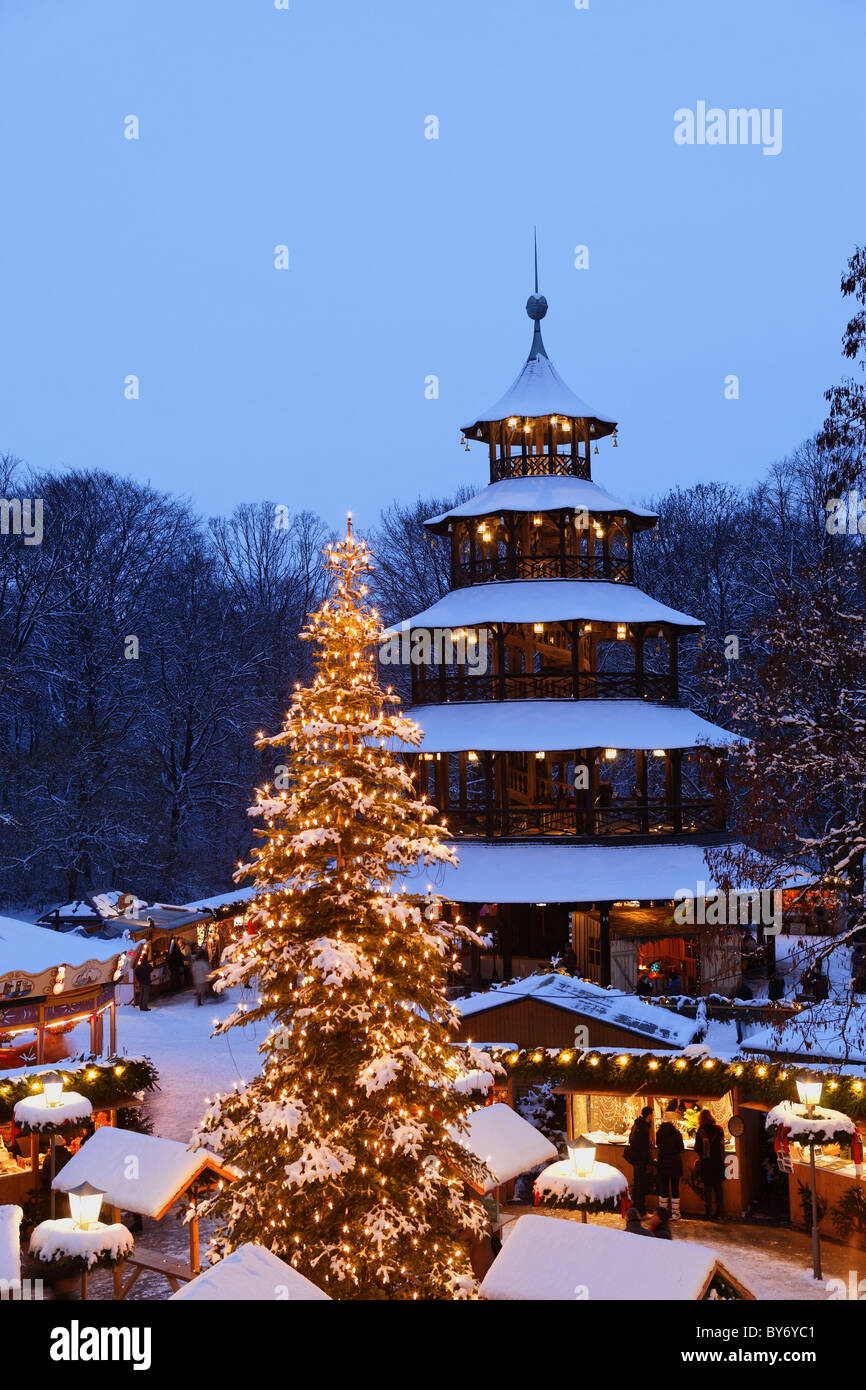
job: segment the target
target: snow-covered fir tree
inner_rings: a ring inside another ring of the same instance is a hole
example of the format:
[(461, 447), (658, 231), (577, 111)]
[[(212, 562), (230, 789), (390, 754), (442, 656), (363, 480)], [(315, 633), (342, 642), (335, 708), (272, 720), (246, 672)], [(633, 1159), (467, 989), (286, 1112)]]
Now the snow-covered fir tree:
[(394, 709), (398, 698), (378, 684), (375, 659), (382, 623), (366, 601), (370, 551), (350, 534), (328, 550), (335, 590), (301, 635), (315, 644), (315, 676), (309, 688), (296, 687), (282, 732), (258, 738), (259, 747), (273, 749), (280, 767), (279, 787), (261, 789), (251, 813), (261, 818), (258, 846), (238, 873), (256, 878), (255, 927), (228, 954), (221, 985), (252, 987), (257, 1002), (238, 1006), (216, 1032), (257, 1021), (270, 1025), (259, 1076), (211, 1102), (194, 1141), (216, 1149), (244, 1175), (210, 1198), (203, 1210), (220, 1219), (215, 1251), (224, 1255), (249, 1240), (259, 1241), (337, 1298), (450, 1298), (472, 1290), (468, 1241), (485, 1233), (484, 1211), (464, 1182), (485, 1172), (460, 1141), (461, 1123), (471, 1104), (454, 1086), (463, 1066), (448, 1041), (457, 1019), (445, 995), (446, 972), (465, 929), (443, 919), (437, 901), (410, 899), (395, 891), (395, 874), (420, 860), (432, 864), (454, 861), (426, 798), (420, 798), (393, 741), (420, 744), (420, 729)]

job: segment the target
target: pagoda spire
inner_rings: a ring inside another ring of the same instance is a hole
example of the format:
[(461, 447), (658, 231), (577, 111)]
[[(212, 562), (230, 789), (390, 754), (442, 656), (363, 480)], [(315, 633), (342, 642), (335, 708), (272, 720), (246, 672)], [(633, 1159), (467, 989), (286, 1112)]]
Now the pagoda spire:
[(547, 312), (548, 306), (545, 296), (539, 294), (538, 281), (537, 228), (534, 227), (534, 292), (528, 299), (526, 305), (526, 312), (534, 324), (533, 336), (530, 350), (527, 361), (533, 361), (540, 357), (548, 358), (542, 337), (540, 323)]

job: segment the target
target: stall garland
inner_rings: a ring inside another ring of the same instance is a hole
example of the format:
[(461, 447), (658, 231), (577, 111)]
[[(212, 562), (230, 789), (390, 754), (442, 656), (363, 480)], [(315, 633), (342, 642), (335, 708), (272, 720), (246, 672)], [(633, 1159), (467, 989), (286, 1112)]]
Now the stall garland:
[[(145, 1056), (132, 1057), (92, 1058), (84, 1056), (68, 1060), (64, 1066), (57, 1068), (67, 1090), (74, 1091), (89, 1099), (94, 1110), (107, 1105), (113, 1105), (124, 1098), (157, 1088), (157, 1070), (151, 1059)], [(0, 1080), (0, 1124), (12, 1121), (15, 1103), (42, 1090), (40, 1071), (24, 1071), (20, 1074)]]
[(689, 1094), (701, 1097), (718, 1097), (738, 1086), (744, 1100), (766, 1102), (769, 1107), (783, 1099), (797, 1100), (796, 1077), (817, 1076), (824, 1082), (826, 1099), (853, 1119), (866, 1119), (866, 1080), (860, 1077), (741, 1056), (727, 1062), (700, 1053), (695, 1055), (624, 1052), (554, 1048), (490, 1049), (491, 1054), (504, 1065), (512, 1080), (532, 1085), (544, 1081), (598, 1091), (681, 1095)]

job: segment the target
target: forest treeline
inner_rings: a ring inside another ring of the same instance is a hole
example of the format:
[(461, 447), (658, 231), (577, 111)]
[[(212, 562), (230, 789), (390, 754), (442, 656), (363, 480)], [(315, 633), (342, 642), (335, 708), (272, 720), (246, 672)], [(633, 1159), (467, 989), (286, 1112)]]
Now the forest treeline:
[[(233, 865), (248, 852), (251, 834), (246, 812), (254, 786), (274, 778), (274, 767), (253, 747), (256, 730), (278, 728), (295, 681), (309, 676), (310, 647), (297, 639), (305, 617), (327, 593), (323, 551), (329, 528), (310, 511), (289, 515), (267, 502), (241, 505), (231, 517), (202, 521), (187, 502), (137, 482), (95, 470), (32, 475), (12, 459), (0, 460), (0, 498), (42, 498), (43, 542), (32, 545), (8, 523), (0, 540), (0, 895), (4, 906), (43, 906), (93, 887), (125, 887), (149, 899), (177, 902), (230, 888)], [(649, 500), (660, 522), (636, 542), (636, 582), (655, 597), (706, 622), (705, 634), (681, 641), (681, 697), (708, 718), (724, 720), (726, 699), (717, 677), (720, 662), (735, 684), (739, 668), (730, 637), (744, 656), (784, 594), (818, 581), (827, 563), (864, 544), (864, 536), (828, 536), (825, 522), (834, 479), (825, 453), (809, 440), (749, 488), (708, 481)], [(449, 589), (447, 546), (431, 539), (421, 523), (455, 502), (456, 497), (427, 497), (385, 508), (368, 537), (375, 553), (374, 597), (386, 621), (399, 620), (429, 605)], [(620, 493), (614, 477), (600, 482)]]

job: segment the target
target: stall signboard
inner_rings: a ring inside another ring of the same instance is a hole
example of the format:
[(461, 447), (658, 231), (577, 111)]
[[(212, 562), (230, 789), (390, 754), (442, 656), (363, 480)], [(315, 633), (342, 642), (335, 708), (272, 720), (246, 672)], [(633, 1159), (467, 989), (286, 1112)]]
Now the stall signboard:
[(45, 995), (52, 992), (58, 972), (58, 966), (53, 966), (33, 975), (20, 970), (9, 971), (0, 976), (0, 1004), (8, 1003), (28, 997)]

